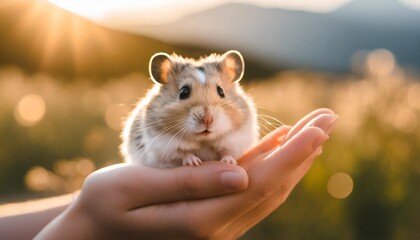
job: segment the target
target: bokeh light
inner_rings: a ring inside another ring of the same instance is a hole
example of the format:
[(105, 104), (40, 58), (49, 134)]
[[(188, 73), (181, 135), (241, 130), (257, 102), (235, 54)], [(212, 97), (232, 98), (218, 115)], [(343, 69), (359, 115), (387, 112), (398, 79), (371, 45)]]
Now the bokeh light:
[(372, 74), (382, 76), (386, 75), (391, 73), (395, 67), (395, 59), (393, 55), (390, 51), (383, 49), (379, 49), (369, 53), (367, 57), (366, 62), (368, 69)]
[(60, 160), (54, 163), (54, 172), (58, 174), (59, 176), (64, 177), (71, 178), (80, 177), (84, 177), (88, 175), (95, 170), (95, 166), (91, 159), (84, 158), (80, 158), (82, 159), (70, 160)]
[(33, 191), (48, 191), (57, 190), (58, 180), (56, 176), (52, 173), (44, 168), (39, 166), (35, 166), (30, 169), (27, 173), (25, 177), (25, 183), (28, 189), (32, 190)]
[(85, 178), (92, 172), (96, 170), (95, 165), (91, 159), (81, 157), (71, 160), (63, 159), (59, 160), (54, 163), (52, 171), (46, 169), (41, 167), (36, 167), (32, 168), (27, 172), (26, 177), (26, 184), (28, 188), (33, 191), (53, 191), (72, 192), (80, 189), (82, 185)]
[(86, 158), (82, 158), (76, 162), (76, 168), (78, 173), (82, 176), (86, 176), (90, 174), (91, 172), (95, 171), (95, 166), (92, 160)]
[(420, 110), (420, 83), (414, 83), (409, 89), (407, 95), (407, 101), (409, 106), (415, 109)]
[(61, 176), (66, 177), (72, 177), (76, 175), (77, 175), (76, 164), (76, 162), (68, 160), (58, 160), (54, 165), (54, 172), (55, 172)]
[(390, 108), (387, 119), (389, 119), (391, 125), (398, 130), (408, 133), (409, 133), (415, 130), (417, 126), (418, 122), (417, 116), (416, 115), (414, 111), (409, 107), (405, 105), (397, 105), (391, 108)]
[(351, 177), (348, 174), (344, 173), (337, 173), (330, 177), (328, 181), (327, 188), (329, 194), (335, 198), (339, 199), (343, 199), (349, 196), (351, 193), (353, 189), (353, 181)]
[(19, 101), (19, 102), (15, 110), (15, 115), (16, 121), (20, 124), (24, 126), (32, 126), (36, 124), (44, 117), (46, 109), (45, 101), (44, 100), (41, 96), (34, 94), (29, 94), (25, 96)]

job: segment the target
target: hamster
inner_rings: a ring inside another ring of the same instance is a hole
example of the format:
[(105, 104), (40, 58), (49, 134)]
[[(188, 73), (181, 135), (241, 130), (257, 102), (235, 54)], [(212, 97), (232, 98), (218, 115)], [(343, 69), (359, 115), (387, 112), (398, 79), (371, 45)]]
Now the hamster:
[(237, 159), (258, 141), (259, 137), (256, 108), (251, 98), (247, 96), (238, 83), (244, 75), (244, 61), (240, 52), (232, 50), (220, 55), (213, 54), (207, 57), (196, 60), (181, 57), (164, 53), (158, 53), (152, 56), (149, 63), (149, 74), (155, 85), (137, 105), (126, 120), (122, 135), (121, 153), (125, 158), (126, 162), (140, 164), (147, 166), (161, 168), (168, 168), (180, 166), (199, 166), (203, 161), (216, 160), (232, 164), (237, 164)]

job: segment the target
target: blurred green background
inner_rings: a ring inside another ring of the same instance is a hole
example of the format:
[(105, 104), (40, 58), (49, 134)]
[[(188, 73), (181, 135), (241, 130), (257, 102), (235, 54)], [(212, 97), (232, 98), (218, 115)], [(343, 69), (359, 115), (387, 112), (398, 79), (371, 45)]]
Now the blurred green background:
[[(26, 200), (72, 192), (80, 188), (84, 178), (91, 172), (101, 167), (123, 161), (118, 151), (122, 122), (129, 112), (152, 84), (147, 75), (147, 61), (154, 52), (163, 51), (194, 57), (227, 50), (191, 44), (169, 43), (102, 27), (44, 1), (4, 0), (0, 5), (0, 203)], [(330, 70), (310, 67), (268, 66), (245, 49), (236, 48), (244, 53), (247, 69), (243, 86), (255, 100), (260, 114), (272, 116), (287, 124), (292, 124), (307, 113), (319, 107), (329, 107), (339, 115), (339, 121), (322, 154), (285, 204), (245, 235), (242, 239), (420, 239), (420, 76), (414, 65), (400, 67), (397, 54), (380, 47), (354, 53), (353, 57), (348, 59), (350, 70)], [(270, 123), (260, 125), (263, 134), (274, 129)], [(266, 117), (260, 117), (275, 125), (276, 123)]]

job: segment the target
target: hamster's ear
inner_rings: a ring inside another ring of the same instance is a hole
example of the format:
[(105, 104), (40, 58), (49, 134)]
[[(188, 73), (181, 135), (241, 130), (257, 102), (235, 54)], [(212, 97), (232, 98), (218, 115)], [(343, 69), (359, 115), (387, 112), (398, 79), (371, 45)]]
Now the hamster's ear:
[(153, 81), (158, 84), (163, 84), (167, 83), (167, 75), (168, 73), (171, 69), (171, 64), (170, 57), (168, 54), (164, 53), (160, 52), (162, 53), (157, 53), (152, 56), (149, 63), (149, 73)]
[(222, 66), (222, 71), (227, 73), (232, 82), (237, 82), (241, 80), (244, 74), (245, 65), (244, 60), (240, 52), (235, 50), (231, 50), (222, 55), (222, 59), (223, 59), (221, 64)]

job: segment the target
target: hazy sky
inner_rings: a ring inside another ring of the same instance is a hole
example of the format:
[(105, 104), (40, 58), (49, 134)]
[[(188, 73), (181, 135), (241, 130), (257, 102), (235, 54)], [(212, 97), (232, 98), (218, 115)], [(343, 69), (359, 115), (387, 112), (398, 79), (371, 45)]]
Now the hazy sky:
[[(257, 0), (209, 0), (205, 1), (189, 0), (95, 0), (48, 0), (51, 2), (79, 15), (86, 17), (95, 21), (115, 25), (122, 24), (126, 25), (147, 24), (159, 24), (173, 21), (184, 16), (226, 3), (235, 2), (247, 3), (265, 7), (274, 7), (287, 9), (308, 11), (315, 12), (330, 12), (352, 0)], [(411, 7), (420, 9), (420, 0), (396, 0)], [(109, 23), (105, 22), (110, 19), (111, 15), (113, 20), (118, 22)], [(366, 1), (382, 1), (380, 0), (363, 0)]]

